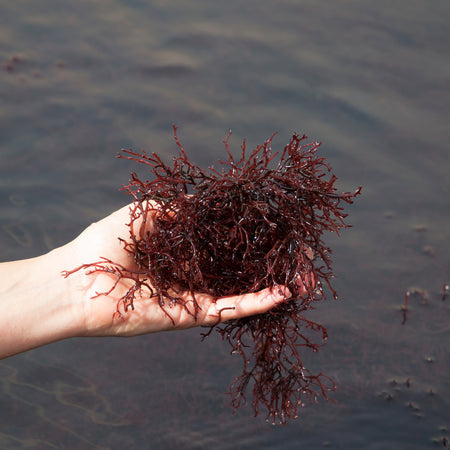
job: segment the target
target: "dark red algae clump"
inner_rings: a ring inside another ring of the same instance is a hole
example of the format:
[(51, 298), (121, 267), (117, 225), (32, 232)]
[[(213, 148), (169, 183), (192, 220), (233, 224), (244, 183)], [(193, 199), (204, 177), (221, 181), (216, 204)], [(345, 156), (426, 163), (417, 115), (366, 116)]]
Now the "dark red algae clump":
[[(151, 181), (143, 181), (134, 173), (126, 189), (134, 198), (135, 208), (131, 216), (131, 241), (124, 245), (138, 263), (140, 276), (144, 272), (147, 279), (143, 281), (118, 267), (116, 275), (134, 279), (136, 283), (122, 299), (125, 308), (133, 306), (134, 294), (144, 282), (150, 284), (163, 309), (168, 302), (184, 304), (182, 293), (189, 292), (194, 296), (194, 308), (189, 303), (189, 311), (196, 316), (199, 307), (195, 300), (195, 293), (205, 293), (218, 297), (253, 292), (278, 285), (287, 286), (293, 296), (270, 312), (213, 326), (206, 336), (215, 328), (243, 360), (243, 372), (231, 385), (232, 405), (236, 409), (245, 403), (245, 390), (251, 385), (253, 390), (252, 405), (256, 416), (262, 406), (268, 413), (267, 419), (275, 423), (286, 423), (287, 419), (295, 418), (299, 407), (323, 397), (328, 400), (328, 392), (335, 389), (334, 382), (324, 374), (312, 374), (303, 364), (299, 352), (302, 346), (317, 351), (327, 338), (326, 329), (303, 315), (316, 302), (325, 298), (324, 285), (336, 296), (329, 282), (332, 275), (330, 256), (331, 251), (322, 240), (324, 231), (335, 231), (347, 226), (344, 221), (343, 203), (352, 203), (360, 188), (353, 192), (339, 193), (334, 186), (336, 179), (325, 159), (317, 156), (319, 142), (305, 143), (306, 136), (294, 135), (281, 153), (274, 153), (271, 148), (273, 136), (247, 155), (244, 140), (240, 159), (233, 158), (227, 139), (223, 142), (229, 159), (220, 162), (220, 169), (203, 170), (190, 161), (179, 141), (174, 127), (175, 139), (180, 151), (170, 167), (155, 154), (123, 150), (119, 157), (133, 160), (147, 165), (153, 177)], [(147, 214), (148, 201), (158, 202), (158, 212), (153, 231), (139, 240), (132, 231), (134, 222)]]

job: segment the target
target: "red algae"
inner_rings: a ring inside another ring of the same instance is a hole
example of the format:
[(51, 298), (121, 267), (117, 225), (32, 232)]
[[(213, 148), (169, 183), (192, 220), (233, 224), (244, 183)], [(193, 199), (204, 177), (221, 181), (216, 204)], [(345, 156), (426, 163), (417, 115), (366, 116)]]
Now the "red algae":
[[(203, 170), (190, 161), (177, 136), (177, 129), (174, 125), (174, 133), (179, 152), (172, 165), (165, 164), (157, 154), (123, 149), (118, 157), (135, 161), (147, 166), (152, 176), (151, 180), (142, 181), (134, 172), (126, 189), (134, 199), (130, 225), (130, 239), (123, 246), (133, 257), (138, 269), (132, 272), (110, 260), (85, 266), (95, 271), (107, 271), (121, 278), (130, 278), (134, 283), (116, 308), (132, 309), (136, 292), (145, 285), (169, 317), (168, 306), (179, 303), (196, 318), (200, 307), (196, 301), (196, 293), (207, 293), (215, 298), (258, 291), (266, 287), (287, 286), (293, 296), (267, 313), (211, 326), (204, 338), (216, 329), (230, 345), (232, 353), (239, 354), (243, 362), (242, 374), (231, 384), (230, 393), (234, 410), (246, 403), (246, 389), (252, 389), (252, 405), (255, 415), (265, 408), (269, 422), (282, 424), (298, 416), (298, 408), (321, 398), (329, 399), (329, 392), (335, 390), (335, 383), (323, 373), (313, 374), (303, 364), (300, 352), (303, 347), (316, 352), (328, 338), (325, 327), (307, 318), (305, 313), (326, 296), (325, 289), (329, 289), (333, 296), (337, 295), (330, 283), (332, 274), (330, 250), (323, 241), (323, 232), (337, 232), (346, 226), (343, 205), (352, 203), (361, 190), (339, 193), (335, 186), (336, 178), (324, 158), (317, 156), (319, 142), (305, 143), (306, 136), (294, 134), (283, 150), (277, 153), (272, 151), (272, 137), (247, 154), (246, 141), (241, 145), (241, 157), (234, 159), (229, 147), (229, 134), (224, 142), (227, 158), (218, 169)], [(147, 215), (156, 208), (157, 212), (151, 232), (144, 232)], [(185, 292), (192, 294), (193, 301), (185, 303)], [(134, 229), (139, 219), (142, 233), (136, 233)]]

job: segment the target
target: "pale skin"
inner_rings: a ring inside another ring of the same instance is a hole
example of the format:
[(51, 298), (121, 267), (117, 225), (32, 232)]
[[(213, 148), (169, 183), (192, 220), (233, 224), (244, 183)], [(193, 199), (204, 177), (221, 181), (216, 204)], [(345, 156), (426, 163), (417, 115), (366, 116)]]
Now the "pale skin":
[[(117, 304), (130, 285), (131, 281), (121, 280), (113, 291), (107, 295), (95, 295), (110, 290), (114, 282), (114, 276), (103, 272), (89, 273), (85, 270), (80, 270), (65, 278), (61, 273), (87, 263), (99, 261), (102, 256), (133, 270), (134, 262), (118, 238), (129, 240), (130, 204), (86, 228), (75, 240), (44, 255), (24, 260), (0, 263), (0, 359), (41, 346), (73, 337), (116, 336), (133, 336), (162, 331), (179, 330), (231, 320), (266, 312), (287, 299), (291, 295), (287, 289), (279, 286), (253, 293), (216, 299), (206, 294), (196, 294), (196, 300), (201, 308), (196, 318), (179, 304), (166, 309), (170, 317), (161, 309), (157, 299), (144, 292), (134, 301), (134, 309), (115, 314)], [(146, 228), (151, 231), (152, 221), (150, 215)]]

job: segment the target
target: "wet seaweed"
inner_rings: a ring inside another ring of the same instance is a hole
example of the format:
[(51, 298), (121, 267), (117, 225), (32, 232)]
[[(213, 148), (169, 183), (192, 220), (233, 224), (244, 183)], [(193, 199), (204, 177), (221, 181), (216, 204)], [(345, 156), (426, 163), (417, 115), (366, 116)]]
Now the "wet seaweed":
[[(323, 373), (314, 374), (303, 365), (301, 350), (307, 348), (316, 353), (327, 339), (327, 328), (305, 316), (315, 303), (326, 298), (326, 290), (337, 296), (330, 282), (333, 275), (331, 264), (331, 250), (323, 241), (323, 232), (337, 232), (346, 226), (344, 205), (353, 203), (361, 188), (353, 192), (339, 192), (335, 186), (337, 178), (323, 157), (318, 156), (319, 142), (306, 143), (306, 135), (294, 134), (281, 152), (272, 151), (273, 136), (249, 152), (243, 141), (239, 158), (234, 157), (229, 146), (229, 134), (224, 141), (227, 159), (219, 162), (219, 167), (204, 170), (191, 162), (179, 140), (174, 125), (174, 134), (179, 153), (170, 166), (155, 153), (122, 150), (118, 157), (137, 162), (147, 167), (151, 175), (150, 180), (143, 180), (134, 172), (124, 189), (133, 197), (134, 206), (130, 214), (130, 240), (124, 243), (124, 248), (134, 257), (138, 270), (129, 270), (106, 259), (91, 266), (91, 270), (111, 272), (117, 279), (128, 278), (135, 282), (117, 305), (117, 310), (133, 308), (136, 293), (145, 285), (169, 316), (168, 306), (179, 303), (196, 318), (200, 308), (196, 300), (197, 293), (206, 293), (216, 298), (258, 291), (267, 287), (287, 286), (291, 294), (283, 303), (267, 313), (213, 325), (201, 336), (206, 337), (215, 329), (231, 347), (231, 352), (242, 357), (243, 365), (242, 372), (230, 386), (231, 403), (235, 410), (245, 403), (248, 389), (252, 388), (252, 406), (256, 416), (263, 407), (270, 422), (285, 424), (287, 420), (297, 417), (299, 408), (320, 398), (329, 399), (329, 393), (335, 389), (334, 381)], [(157, 214), (149, 231), (146, 217), (156, 210)], [(192, 300), (187, 304), (185, 292), (191, 293)]]

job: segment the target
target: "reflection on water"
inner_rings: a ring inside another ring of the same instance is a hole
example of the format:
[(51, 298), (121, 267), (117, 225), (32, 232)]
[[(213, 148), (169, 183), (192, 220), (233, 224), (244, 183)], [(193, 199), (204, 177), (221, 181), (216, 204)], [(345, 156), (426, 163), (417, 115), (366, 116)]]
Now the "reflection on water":
[[(448, 171), (449, 114), (448, 1), (409, 0), (372, 2), (295, 0), (230, 2), (122, 2), (118, 0), (84, 1), (62, 5), (54, 0), (3, 2), (0, 11), (4, 24), (0, 31), (0, 249), (3, 260), (31, 257), (69, 241), (87, 225), (129, 201), (118, 189), (136, 167), (113, 157), (122, 147), (155, 151), (169, 158), (176, 150), (170, 129), (176, 122), (183, 145), (200, 165), (210, 165), (223, 153), (222, 140), (231, 127), (231, 143), (237, 152), (244, 136), (251, 148), (278, 130), (274, 145), (283, 146), (294, 130), (324, 141), (321, 149), (339, 177), (342, 191), (363, 185), (363, 194), (350, 211), (349, 222), (355, 226), (340, 237), (330, 236), (340, 301), (325, 302), (312, 314), (329, 328), (329, 342), (317, 355), (306, 355), (308, 365), (333, 377), (338, 384), (337, 405), (320, 404), (305, 408), (300, 420), (278, 429), (267, 425), (263, 416), (254, 420), (249, 407), (232, 415), (224, 393), (241, 368), (216, 336), (200, 344), (198, 331), (124, 340), (70, 340), (0, 362), (0, 448), (8, 448), (302, 448), (424, 448), (444, 444), (449, 431), (449, 300), (441, 301), (442, 284), (449, 282)], [(410, 299), (407, 322), (401, 326), (404, 292), (413, 287), (426, 290), (429, 302), (423, 305), (419, 296)]]
[(86, 445), (97, 448), (102, 448), (89, 439), (90, 432), (86, 432), (86, 424), (97, 424), (113, 426), (127, 425), (127, 421), (113, 412), (109, 400), (97, 392), (97, 386), (88, 379), (84, 379), (67, 370), (48, 365), (43, 366), (24, 358), (17, 366), (6, 361), (0, 363), (1, 383), (0, 421), (2, 428), (0, 435), (0, 448), (66, 448), (82, 448)]

